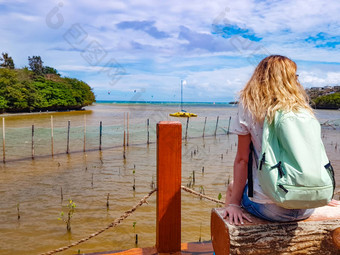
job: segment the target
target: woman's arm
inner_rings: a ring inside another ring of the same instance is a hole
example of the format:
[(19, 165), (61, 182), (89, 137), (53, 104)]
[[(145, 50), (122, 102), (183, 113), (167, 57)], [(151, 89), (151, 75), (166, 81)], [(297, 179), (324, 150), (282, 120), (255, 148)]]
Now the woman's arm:
[(328, 204), (328, 206), (332, 206), (337, 207), (335, 206), (340, 206), (340, 201), (338, 200), (332, 199)]
[(234, 175), (232, 189), (230, 199), (228, 204), (226, 208), (225, 219), (228, 215), (230, 224), (236, 223), (234, 224), (239, 224), (239, 222), (243, 225), (243, 217), (249, 221), (250, 221), (243, 213), (240, 207), (236, 207), (241, 205), (242, 196), (247, 179), (247, 173), (248, 159), (250, 150), (249, 147), (251, 140), (250, 134), (246, 135), (238, 135), (238, 145), (236, 157), (234, 163)]

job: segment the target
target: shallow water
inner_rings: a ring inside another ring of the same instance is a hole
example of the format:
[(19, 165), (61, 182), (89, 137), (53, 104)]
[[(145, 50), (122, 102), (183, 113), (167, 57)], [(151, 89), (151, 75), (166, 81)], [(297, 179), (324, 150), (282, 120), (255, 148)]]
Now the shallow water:
[[(151, 184), (156, 181), (156, 161), (155, 126), (159, 120), (175, 120), (167, 115), (178, 110), (177, 106), (144, 105), (123, 105), (99, 104), (87, 108), (87, 111), (43, 114), (5, 116), (6, 130), (6, 164), (0, 164), (0, 254), (36, 254), (62, 247), (87, 236), (106, 226), (135, 204), (151, 190)], [(235, 154), (237, 136), (227, 134), (229, 117), (236, 115), (236, 108), (216, 106), (200, 107), (187, 107), (190, 112), (197, 113), (199, 117), (190, 119), (187, 143), (183, 139), (182, 160), (182, 185), (188, 185), (195, 170), (195, 190), (204, 189), (205, 194), (217, 199), (220, 192), (223, 200), (228, 179), (232, 178), (232, 167)], [(135, 248), (135, 234), (138, 234), (138, 247), (154, 246), (155, 242), (155, 194), (148, 200), (149, 204), (142, 206), (119, 226), (108, 230), (93, 239), (59, 254), (73, 254), (87, 252), (95, 252)], [(215, 203), (199, 199), (190, 194), (182, 192), (182, 242), (190, 242), (210, 240), (210, 208), (217, 207)], [(340, 130), (328, 127), (323, 129), (323, 139), (330, 159), (336, 172), (336, 178), (340, 184)], [(76, 210), (71, 222), (72, 232), (68, 233), (64, 222), (58, 220), (61, 211), (67, 212), (68, 199), (72, 199), (76, 204)], [(129, 145), (126, 151), (126, 160), (123, 159), (123, 147), (124, 113), (129, 112)], [(340, 119), (340, 111), (317, 111), (317, 116), (321, 122)], [(66, 155), (67, 141), (67, 120), (71, 122), (70, 135), (70, 153)], [(53, 115), (54, 157), (51, 156), (51, 115)], [(103, 122), (102, 150), (99, 151), (99, 121)], [(151, 144), (147, 145), (146, 119), (150, 119), (150, 138)], [(84, 152), (84, 115), (86, 115), (86, 152)], [(34, 160), (32, 160), (32, 127), (34, 123)], [(185, 135), (186, 119), (176, 119), (183, 123), (183, 138)], [(214, 136), (217, 116), (219, 116), (217, 136)], [(204, 139), (202, 135), (205, 116), (207, 120)], [(108, 192), (110, 196), (110, 206), (108, 211), (106, 206)], [(17, 204), (19, 204), (20, 220), (18, 220)], [(136, 190), (131, 189), (135, 180)], [(61, 189), (63, 196), (61, 201)]]

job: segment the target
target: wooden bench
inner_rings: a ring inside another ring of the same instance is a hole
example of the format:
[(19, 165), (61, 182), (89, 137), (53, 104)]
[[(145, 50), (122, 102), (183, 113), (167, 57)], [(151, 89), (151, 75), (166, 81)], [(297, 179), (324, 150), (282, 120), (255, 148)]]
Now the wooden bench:
[(287, 254), (291, 255), (297, 254), (340, 255), (340, 207), (336, 207), (324, 206), (316, 209), (312, 216), (306, 220), (296, 222), (284, 223), (276, 223), (262, 220), (251, 215), (247, 214), (253, 222), (251, 223), (245, 221), (243, 225), (231, 225), (223, 218), (224, 208), (216, 208), (212, 210), (211, 217), (211, 234), (214, 251), (216, 255), (239, 254), (249, 255), (252, 254)]

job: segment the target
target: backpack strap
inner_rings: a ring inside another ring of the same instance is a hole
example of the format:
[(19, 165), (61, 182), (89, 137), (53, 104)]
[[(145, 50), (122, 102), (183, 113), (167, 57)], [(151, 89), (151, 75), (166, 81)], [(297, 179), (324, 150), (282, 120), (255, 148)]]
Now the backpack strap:
[(334, 170), (331, 164), (331, 162), (330, 162), (324, 166), (328, 171), (330, 175), (332, 181), (333, 187), (333, 192), (332, 199), (334, 196), (336, 185), (334, 173)]
[(252, 167), (253, 163), (253, 155), (254, 147), (252, 141), (250, 144), (249, 158), (248, 161), (248, 197), (253, 197), (253, 171)]

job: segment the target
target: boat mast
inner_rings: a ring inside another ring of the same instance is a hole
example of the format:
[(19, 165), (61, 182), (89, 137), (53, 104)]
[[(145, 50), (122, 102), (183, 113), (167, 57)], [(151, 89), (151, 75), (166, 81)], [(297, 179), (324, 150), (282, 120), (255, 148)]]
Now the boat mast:
[(183, 80), (181, 80), (181, 110), (183, 113)]

